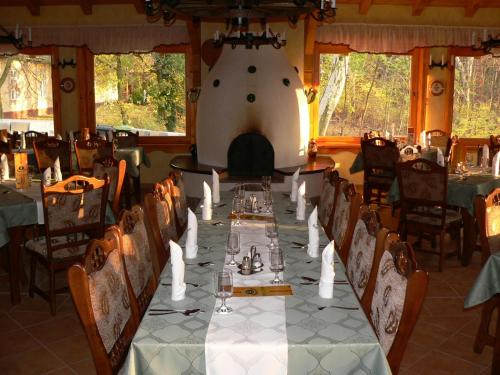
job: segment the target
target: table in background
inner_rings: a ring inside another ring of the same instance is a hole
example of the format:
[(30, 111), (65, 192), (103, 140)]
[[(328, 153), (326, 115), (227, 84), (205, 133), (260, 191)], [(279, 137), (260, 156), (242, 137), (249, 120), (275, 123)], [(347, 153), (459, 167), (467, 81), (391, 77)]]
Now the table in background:
[[(473, 286), (466, 296), (464, 303), (464, 308), (469, 308), (483, 304), (483, 314), (495, 306), (500, 310), (500, 253), (493, 253), (488, 259), (475, 281)], [(492, 370), (492, 374), (496, 374), (500, 373), (500, 320), (497, 320), (496, 341), (494, 347)], [(486, 327), (481, 324), (478, 333), (478, 337), (481, 333), (484, 335), (488, 333), (490, 324)], [(475, 352), (478, 339), (476, 337)]]
[[(362, 152), (359, 152), (356, 156), (350, 168), (349, 167), (349, 172), (352, 174), (364, 171), (364, 165)], [(421, 154), (417, 154), (416, 158), (421, 157), (432, 161), (436, 161), (437, 159), (437, 151), (436, 149), (432, 149), (430, 150), (424, 150)]]
[[(306, 222), (296, 222), (294, 214), (286, 214), (284, 210), (292, 208), (288, 198), (276, 193), (274, 207), (280, 225), (279, 234), (279, 246), (285, 249), (285, 263), (284, 280), (292, 286), (295, 295), (285, 297), (286, 331), (288, 354), (288, 374), (321, 373), (334, 370), (340, 374), (361, 373), (390, 374), (390, 370), (384, 353), (372, 328), (362, 309), (350, 284), (334, 284), (334, 298), (330, 300), (318, 297), (318, 285), (300, 285), (302, 276), (320, 279), (321, 257), (309, 259), (304, 248), (294, 248), (294, 241), (308, 243), (308, 231)], [(124, 369), (127, 374), (178, 374), (205, 373), (205, 342), (215, 303), (210, 284), (213, 270), (221, 268), (225, 259), (226, 235), (230, 228), (230, 222), (227, 218), (230, 211), (230, 204), (220, 208), (214, 208), (212, 221), (198, 221), (198, 258), (186, 260), (186, 264), (185, 281), (200, 284), (198, 288), (188, 285), (185, 300), (175, 302), (171, 300), (171, 287), (159, 284), (149, 308), (172, 308), (177, 309), (200, 308), (206, 311), (189, 317), (179, 314), (152, 316), (145, 314), (132, 343)], [(255, 331), (255, 345), (259, 344), (258, 337), (269, 333), (275, 323), (266, 321), (266, 313), (252, 307), (252, 298), (248, 298), (244, 309), (249, 318), (241, 322), (242, 331)], [(331, 304), (359, 307), (359, 310), (326, 309), (319, 311), (317, 306), (327, 306)], [(171, 282), (171, 267), (168, 263), (160, 276), (161, 282)], [(346, 280), (344, 266), (339, 262), (336, 266), (336, 280)], [(242, 243), (239, 258), (247, 253), (253, 242)], [(196, 263), (206, 261), (215, 262), (215, 267), (199, 267)], [(232, 193), (221, 192), (224, 204), (230, 202)], [(326, 236), (321, 232), (320, 242), (324, 246), (327, 242)], [(269, 259), (263, 259), (265, 267), (269, 267)], [(212, 225), (220, 221), (225, 225)], [(249, 361), (252, 354), (249, 346)], [(201, 246), (211, 246), (208, 250)], [(247, 286), (253, 282), (249, 278)], [(232, 316), (227, 315), (228, 323)]]

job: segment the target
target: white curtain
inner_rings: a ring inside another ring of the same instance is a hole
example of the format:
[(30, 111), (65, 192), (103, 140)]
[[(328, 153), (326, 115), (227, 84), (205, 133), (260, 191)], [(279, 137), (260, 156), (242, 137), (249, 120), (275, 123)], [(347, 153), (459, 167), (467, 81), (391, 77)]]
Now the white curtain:
[(352, 49), (359, 52), (382, 53), (405, 53), (416, 47), (434, 47), (455, 46), (462, 47), (479, 46), (481, 41), (486, 39), (490, 36), (497, 37), (500, 33), (500, 28), (461, 27), (443, 26), (411, 25), (354, 24), (340, 23), (321, 25), (317, 28), (316, 41), (321, 43), (340, 44), (348, 45)]

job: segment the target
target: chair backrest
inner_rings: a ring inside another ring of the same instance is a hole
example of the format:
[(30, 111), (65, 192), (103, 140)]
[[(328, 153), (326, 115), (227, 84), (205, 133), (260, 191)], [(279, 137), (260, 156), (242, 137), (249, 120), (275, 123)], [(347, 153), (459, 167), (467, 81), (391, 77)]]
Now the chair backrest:
[(118, 221), (118, 225), (121, 231), (121, 250), (124, 258), (126, 269), (132, 288), (134, 295), (137, 299), (140, 316), (144, 314), (153, 296), (157, 286), (157, 276), (154, 272), (151, 254), (143, 209), (138, 205), (134, 205), (131, 210), (125, 210), (121, 211)]
[(482, 262), (484, 264), (491, 254), (493, 252), (500, 251), (500, 188), (496, 188), (489, 193), (487, 197), (480, 196), (476, 196), (474, 202), (475, 214), (476, 220), (478, 224), (482, 250)]
[(500, 135), (490, 135), (490, 158), (491, 158), (498, 152), (500, 152)]
[[(73, 132), (73, 137), (75, 141), (82, 140), (86, 140), (81, 138), (84, 135), (81, 130), (78, 130)], [(91, 132), (88, 132), (89, 138), (89, 140), (103, 140), (100, 134)]]
[(83, 263), (72, 265), (68, 271), (68, 283), (74, 303), (88, 340), (97, 374), (104, 375), (116, 374), (125, 360), (128, 350), (139, 324), (139, 317), (137, 305), (125, 269), (119, 246), (119, 238), (117, 234), (102, 240), (93, 240), (88, 246)]
[(411, 155), (418, 154), (419, 152), (419, 150), (415, 147), (410, 145), (406, 145), (400, 150), (400, 154), (401, 156), (406, 155)]
[(114, 142), (116, 142), (118, 148), (135, 147), (137, 147), (139, 143), (139, 131), (135, 132), (136, 133), (125, 130), (117, 130), (113, 132), (113, 138)]
[[(401, 211), (401, 217), (405, 218), (408, 213), (418, 213), (418, 215), (427, 217), (431, 220), (435, 220), (440, 219), (442, 225), (444, 228), (446, 213), (447, 181), (448, 178), (447, 167), (441, 167), (437, 163), (424, 159), (417, 159), (397, 164), (397, 177), (399, 188)], [(427, 208), (434, 208), (433, 210), (425, 209)]]
[(335, 171), (329, 168), (326, 169), (323, 176), (323, 181), (321, 193), (319, 198), (318, 207), (318, 218), (320, 223), (326, 231), (326, 229), (330, 221), (332, 213), (334, 209), (335, 198), (336, 194), (335, 194), (337, 182), (339, 180), (339, 176), (338, 171)]
[(170, 174), (167, 180), (170, 180), (169, 187), (171, 196), (173, 203), (174, 208), (176, 225), (177, 229), (177, 235), (179, 239), (186, 230), (188, 222), (188, 211), (187, 198), (185, 193), (183, 180), (181, 175), (176, 175)]
[(26, 144), (26, 148), (33, 148), (33, 145), (36, 141), (48, 138), (48, 134), (35, 131), (28, 131), (24, 133), (24, 135)]
[[(392, 242), (381, 256), (376, 273), (376, 280), (372, 298), (370, 304), (369, 318), (387, 358), (393, 373), (397, 373), (405, 350), (421, 309), (426, 294), (428, 283), (428, 274), (418, 268), (411, 245), (405, 242)], [(385, 241), (393, 241), (388, 236)]]
[[(380, 255), (382, 247), (383, 240), (388, 232), (388, 229), (383, 229), (379, 215), (376, 210), (372, 210), (366, 205), (361, 205), (355, 227), (346, 265), (347, 275), (355, 292), (360, 300), (363, 298), (372, 272), (372, 268), (377, 250)], [(382, 241), (378, 240), (379, 234), (383, 231)]]
[(400, 154), (398, 149), (396, 143), (380, 137), (376, 137), (361, 141), (361, 145), (365, 175), (365, 179), (373, 175), (380, 175), (382, 171), (388, 178), (395, 175), (395, 166), (399, 158)]
[(336, 199), (334, 204), (333, 223), (331, 227), (331, 232), (332, 238), (335, 242), (335, 248), (344, 264), (346, 265), (354, 228), (358, 217), (359, 210), (362, 200), (360, 194), (356, 192), (354, 185), (345, 180), (340, 182), (338, 189), (336, 189)]
[(91, 172), (93, 169), (95, 160), (107, 157), (113, 157), (113, 144), (104, 140), (100, 139), (91, 139), (89, 140), (79, 140), (75, 141), (75, 150), (77, 158), (80, 173), (87, 172)]
[(12, 143), (12, 136), (8, 132), (6, 129), (0, 129), (0, 153), (11, 153), (11, 151), (14, 146)]
[(92, 176), (102, 180), (106, 174), (110, 182), (109, 186), (108, 199), (111, 203), (114, 214), (117, 218), (120, 210), (120, 200), (126, 169), (126, 161), (122, 160), (118, 161), (110, 156), (94, 160)]
[[(109, 184), (108, 180), (100, 180), (83, 176), (74, 175), (62, 181), (50, 186), (45, 186), (41, 183), (47, 250), (47, 256), (50, 261), (53, 253), (60, 249), (76, 249), (90, 240), (84, 234), (92, 233), (94, 238), (102, 237), (104, 230), (108, 188)], [(66, 241), (53, 241), (54, 237), (66, 236)]]
[(38, 169), (42, 173), (46, 168), (51, 167), (51, 169), (58, 156), (62, 172), (72, 174), (72, 164), (71, 147), (70, 143), (54, 138), (48, 138), (44, 139), (38, 140), (33, 143)]

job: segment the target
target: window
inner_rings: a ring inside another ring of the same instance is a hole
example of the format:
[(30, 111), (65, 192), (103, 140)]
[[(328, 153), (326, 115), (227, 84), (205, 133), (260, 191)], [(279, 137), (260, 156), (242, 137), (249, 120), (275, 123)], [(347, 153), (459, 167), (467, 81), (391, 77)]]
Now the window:
[(319, 82), (319, 136), (353, 136), (358, 137), (369, 131), (379, 131), (383, 137), (387, 132), (394, 136), (407, 136), (410, 118), (411, 68), (411, 56), (359, 53), (352, 52), (348, 54), (320, 53)]
[(163, 53), (153, 52), (141, 54), (111, 54), (95, 55), (94, 60), (94, 74), (96, 117), (97, 129), (103, 129), (116, 128), (139, 132), (140, 136), (186, 136), (186, 82), (185, 53)]
[(477, 57), (463, 56), (455, 56), (455, 72), (453, 106), (453, 134), (457, 134), (458, 136), (471, 138), (484, 137), (488, 138), (491, 134), (498, 133), (498, 125), (500, 122), (500, 97), (498, 94), (500, 91), (500, 59), (492, 57), (491, 55), (475, 56)]
[[(54, 123), (52, 89), (52, 60), (51, 55), (36, 55), (19, 54), (10, 56), (0, 55), (0, 125), (7, 125), (10, 132), (31, 130), (46, 132), (50, 135), (54, 135)], [(40, 87), (45, 87), (45, 96), (41, 92)]]

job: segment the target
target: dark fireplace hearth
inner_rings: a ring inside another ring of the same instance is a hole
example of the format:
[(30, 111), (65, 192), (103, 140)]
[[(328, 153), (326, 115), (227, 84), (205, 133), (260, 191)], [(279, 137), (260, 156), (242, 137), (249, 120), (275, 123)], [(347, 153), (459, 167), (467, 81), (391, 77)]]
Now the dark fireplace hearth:
[(274, 150), (272, 145), (266, 137), (258, 133), (244, 133), (235, 138), (231, 143), (227, 152), (228, 170), (229, 176), (247, 176), (251, 177), (266, 176), (272, 176), (274, 171)]

